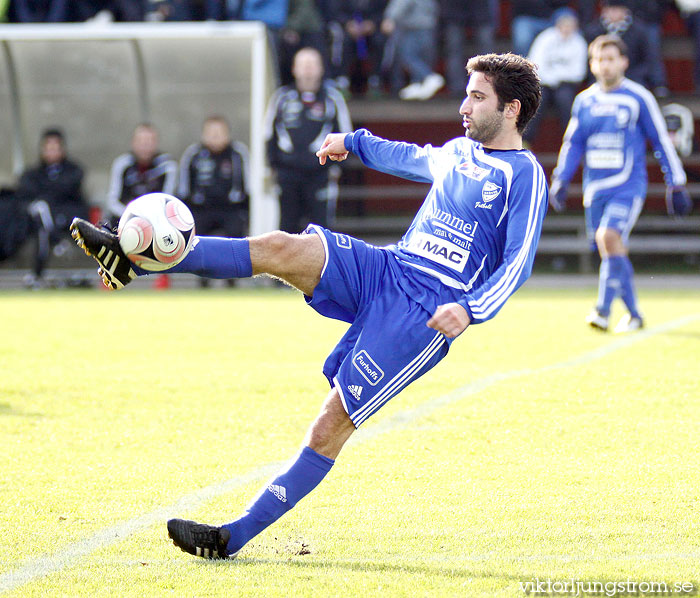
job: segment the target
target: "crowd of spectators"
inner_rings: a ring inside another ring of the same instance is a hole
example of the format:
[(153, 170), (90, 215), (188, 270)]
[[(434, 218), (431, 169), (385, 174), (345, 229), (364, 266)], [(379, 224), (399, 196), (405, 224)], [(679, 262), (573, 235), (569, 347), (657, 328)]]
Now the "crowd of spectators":
[[(410, 0), (0, 0), (0, 18), (12, 22), (153, 21), (259, 20), (266, 24), (278, 58), (281, 84), (292, 83), (291, 60), (301, 47), (313, 47), (322, 54), (327, 77), (345, 94), (392, 95), (409, 100), (426, 100), (445, 87), (450, 95), (461, 96), (465, 86), (464, 62), (470, 54), (509, 50), (527, 56), (536, 37), (554, 24), (553, 18), (558, 9), (567, 8), (574, 12), (582, 35), (588, 42), (601, 33), (615, 33), (623, 37), (630, 51), (629, 77), (647, 86), (660, 98), (668, 95), (668, 84), (661, 55), (661, 29), (665, 11), (671, 9), (680, 11), (695, 42), (696, 56), (700, 57), (700, 0), (617, 0)], [(695, 84), (700, 84), (700, 61), (695, 60)]]
[[(538, 65), (543, 87), (542, 108), (525, 133), (525, 142), (533, 142), (543, 115), (554, 114), (563, 133), (575, 94), (588, 83), (587, 44), (598, 35), (612, 32), (622, 37), (629, 49), (630, 66), (626, 76), (650, 88), (660, 99), (670, 95), (661, 50), (661, 29), (665, 11), (675, 6), (671, 0), (449, 0), (70, 0), (0, 0), (0, 20), (16, 22), (263, 20), (278, 59), (281, 87), (271, 100), (267, 118), (267, 156), (280, 189), (281, 228), (296, 233), (311, 221), (331, 224), (335, 206), (333, 189), (339, 173), (315, 170), (316, 158), (309, 149), (327, 129), (349, 130), (351, 120), (343, 99), (349, 95), (396, 96), (405, 100), (426, 100), (438, 92), (461, 98), (466, 85), (465, 61), (473, 54), (510, 50), (525, 55)], [(188, 148), (180, 163), (159, 149), (158, 131), (148, 122), (135, 127), (130, 150), (114, 159), (103, 216), (114, 225), (126, 202), (152, 190), (176, 194), (188, 202), (207, 232), (237, 236), (245, 234), (249, 215), (245, 148), (231, 139), (228, 123), (217, 115), (204, 121), (201, 139)], [(82, 198), (82, 168), (69, 159), (63, 134), (54, 128), (42, 135), (38, 162), (22, 175), (13, 196), (0, 198), (0, 219), (15, 218), (15, 237), (0, 237), (0, 260), (11, 254), (25, 237), (36, 239), (34, 267), (28, 284), (40, 286), (49, 256), (62, 252), (61, 232), (66, 233), (67, 214), (83, 216), (88, 208)], [(694, 84), (700, 86), (700, 0), (675, 0), (695, 44)], [(287, 153), (296, 157), (291, 168), (283, 159)], [(504, 36), (503, 22), (510, 26)]]
[[(246, 146), (232, 140), (228, 121), (220, 115), (211, 115), (204, 120), (200, 139), (185, 150), (179, 162), (161, 149), (158, 129), (150, 122), (139, 123), (133, 131), (130, 149), (112, 160), (109, 187), (99, 213), (100, 222), (109, 228), (115, 228), (127, 204), (137, 197), (150, 193), (167, 193), (180, 197), (193, 212), (199, 233), (245, 237), (248, 225), (248, 156)], [(44, 274), (51, 257), (59, 257), (71, 247), (69, 226), (74, 217), (89, 218), (91, 210), (83, 191), (84, 173), (82, 166), (70, 157), (64, 133), (53, 126), (41, 134), (37, 161), (26, 168), (13, 188), (3, 188), (0, 197), (0, 261), (14, 255), (26, 242), (33, 241), (31, 272), (24, 278), (27, 288), (42, 288), (55, 284), (45, 279)], [(155, 278), (155, 288), (167, 288), (169, 284), (166, 275)], [(208, 286), (208, 281), (202, 278), (202, 286)]]

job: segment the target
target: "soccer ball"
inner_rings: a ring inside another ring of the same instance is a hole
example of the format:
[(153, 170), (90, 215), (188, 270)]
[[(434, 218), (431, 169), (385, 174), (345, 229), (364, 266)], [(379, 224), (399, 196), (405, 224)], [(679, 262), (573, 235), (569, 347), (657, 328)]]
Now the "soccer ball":
[(151, 271), (163, 271), (180, 263), (186, 256), (192, 245), (195, 235), (194, 219), (188, 207), (180, 200), (173, 196), (163, 193), (150, 193), (132, 200), (126, 207), (120, 219), (117, 232), (120, 246), (129, 259), (140, 268)]

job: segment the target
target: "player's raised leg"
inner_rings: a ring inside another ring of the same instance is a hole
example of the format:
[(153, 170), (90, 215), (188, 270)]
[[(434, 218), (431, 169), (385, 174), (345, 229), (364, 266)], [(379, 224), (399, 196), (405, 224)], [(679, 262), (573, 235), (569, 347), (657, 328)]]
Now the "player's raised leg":
[(167, 525), (169, 534), (175, 545), (188, 553), (206, 558), (234, 558), (245, 544), (291, 509), (320, 483), (330, 470), (342, 448), (356, 428), (345, 411), (338, 392), (334, 387), (327, 397), (318, 416), (312, 424), (305, 439), (305, 445), (284, 470), (262, 487), (241, 517), (228, 524), (218, 527), (180, 519), (170, 520)]
[[(198, 237), (191, 250), (183, 261), (165, 272), (172, 273), (191, 273), (209, 278), (242, 278), (265, 273), (281, 278), (310, 296), (320, 278), (325, 259), (323, 244), (317, 235), (293, 235), (277, 231), (250, 238)], [(108, 287), (114, 290), (120, 290), (139, 275), (149, 274), (130, 262), (120, 247), (117, 235), (105, 227), (98, 227), (76, 217), (71, 226), (71, 231), (76, 242), (99, 263), (99, 273)]]

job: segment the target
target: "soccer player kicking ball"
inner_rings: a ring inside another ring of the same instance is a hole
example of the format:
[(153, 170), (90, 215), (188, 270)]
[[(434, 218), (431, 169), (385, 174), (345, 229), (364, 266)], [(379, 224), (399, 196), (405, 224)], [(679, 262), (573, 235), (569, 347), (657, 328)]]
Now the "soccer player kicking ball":
[[(226, 525), (214, 526), (178, 519), (168, 521), (168, 534), (183, 551), (206, 558), (234, 557), (247, 542), (283, 515), (322, 481), (351, 434), (395, 395), (438, 363), (447, 353), (450, 345), (468, 326), (490, 320), (530, 273), (548, 202), (545, 174), (533, 155), (522, 147), (522, 133), (540, 102), (540, 85), (534, 66), (521, 56), (489, 54), (472, 58), (467, 65), (469, 80), (466, 97), (460, 107), (466, 134), (438, 148), (384, 140), (361, 128), (353, 133), (328, 135), (317, 154), (321, 163), (344, 160), (351, 151), (372, 168), (409, 179), (433, 184), (410, 228), (397, 245), (380, 248), (312, 224), (301, 236), (277, 231), (250, 238), (199, 237), (187, 258), (168, 272), (188, 272), (211, 278), (247, 277), (265, 273), (284, 279), (303, 293), (308, 304), (320, 314), (352, 324), (322, 367), (332, 387), (304, 440), (304, 446), (283, 471), (261, 489), (241, 517)], [(101, 274), (112, 289), (120, 289), (141, 272), (122, 253), (116, 235), (76, 219), (71, 227), (77, 242), (99, 262)]]
[(578, 167), (580, 160), (584, 156), (583, 197), (588, 235), (593, 247), (597, 247), (601, 258), (597, 304), (586, 320), (590, 326), (606, 332), (612, 303), (618, 293), (629, 311), (615, 327), (615, 332), (629, 332), (643, 328), (643, 319), (638, 307), (633, 279), (634, 271), (627, 252), (628, 238), (643, 206), (647, 188), (646, 141), (650, 140), (661, 165), (667, 187), (667, 208), (671, 215), (684, 215), (692, 205), (685, 187), (686, 175), (668, 134), (665, 123), (655, 99), (648, 89), (624, 77), (628, 65), (627, 50), (623, 41), (615, 35), (603, 35), (592, 41), (589, 47), (589, 63), (596, 82), (578, 95), (575, 99), (550, 189), (550, 203), (557, 212), (565, 208), (567, 188)]

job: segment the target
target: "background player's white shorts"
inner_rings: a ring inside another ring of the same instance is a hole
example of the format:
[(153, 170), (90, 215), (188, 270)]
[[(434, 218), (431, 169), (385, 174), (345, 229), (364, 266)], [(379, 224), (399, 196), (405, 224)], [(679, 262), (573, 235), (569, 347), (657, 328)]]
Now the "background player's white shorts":
[(390, 252), (354, 238), (311, 225), (306, 232), (318, 234), (323, 240), (327, 260), (312, 298), (307, 297), (307, 303), (322, 315), (352, 323), (350, 327), (324, 363), (323, 373), (338, 390), (345, 409), (356, 427), (361, 424), (400, 391), (434, 366), (446, 355), (450, 344), (445, 336), (426, 325), (432, 314), (403, 291), (397, 280), (404, 275), (400, 264)]

